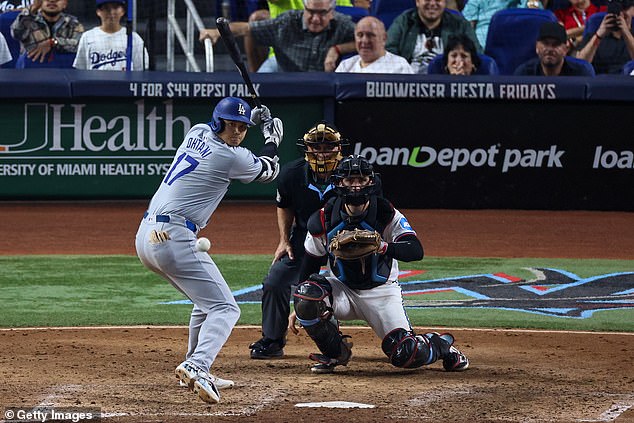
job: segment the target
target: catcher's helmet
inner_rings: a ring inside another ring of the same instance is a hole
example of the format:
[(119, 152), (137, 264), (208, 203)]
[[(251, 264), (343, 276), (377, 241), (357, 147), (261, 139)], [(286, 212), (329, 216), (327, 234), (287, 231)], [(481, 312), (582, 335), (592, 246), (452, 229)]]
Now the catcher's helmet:
[[(345, 204), (360, 205), (368, 201), (370, 195), (375, 194), (376, 182), (373, 167), (365, 157), (358, 155), (350, 155), (340, 162), (332, 176), (333, 183), (339, 196), (343, 196)], [(353, 177), (368, 178), (367, 183), (360, 186), (352, 186), (344, 184), (344, 179)]]
[(213, 132), (218, 133), (224, 131), (224, 125), (223, 120), (229, 120), (243, 122), (250, 126), (256, 125), (250, 120), (251, 112), (251, 107), (245, 100), (235, 97), (227, 97), (219, 101), (214, 109), (211, 122), (209, 124)]
[(297, 145), (303, 152), (306, 160), (314, 172), (319, 175), (333, 172), (342, 158), (342, 146), (347, 144), (347, 140), (343, 139), (340, 133), (334, 126), (322, 121), (307, 131), (303, 137), (297, 141)]

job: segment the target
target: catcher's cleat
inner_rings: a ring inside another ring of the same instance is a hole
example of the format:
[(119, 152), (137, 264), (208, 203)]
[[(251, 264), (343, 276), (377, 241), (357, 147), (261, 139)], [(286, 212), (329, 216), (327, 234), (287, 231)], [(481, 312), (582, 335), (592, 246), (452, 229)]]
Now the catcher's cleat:
[(351, 354), (349, 355), (347, 360), (343, 361), (325, 356), (325, 355), (317, 353), (311, 353), (309, 356), (310, 359), (318, 362), (311, 367), (311, 372), (321, 374), (325, 374), (334, 373), (335, 367), (340, 365), (345, 366), (348, 364)]
[(217, 387), (214, 382), (215, 378), (196, 366), (186, 361), (178, 366), (175, 370), (175, 374), (180, 381), (188, 386), (190, 390), (197, 394), (201, 400), (207, 403), (218, 403), (220, 400), (220, 394)]
[[(465, 371), (469, 366), (469, 361), (467, 357), (453, 345), (455, 340), (452, 334), (448, 333), (439, 334), (435, 332), (425, 334), (429, 339), (433, 335), (438, 335), (443, 342), (444, 340), (444, 347), (441, 351), (441, 357), (443, 361), (443, 368), (447, 371)], [(444, 348), (448, 347), (448, 349)]]
[(268, 359), (279, 358), (283, 357), (284, 353), (283, 348), (284, 345), (282, 341), (276, 340), (272, 340), (264, 337), (259, 340), (249, 345), (249, 347), (251, 350), (250, 357), (253, 359)]
[(462, 371), (466, 370), (469, 366), (469, 361), (467, 357), (455, 347), (451, 346), (447, 355), (443, 359), (443, 368), (447, 371)]
[[(233, 380), (224, 379), (210, 375), (212, 378), (216, 387), (220, 390), (224, 389), (228, 389), (234, 387), (235, 384)], [(179, 380), (179, 386), (187, 388), (189, 388), (189, 386), (183, 382), (184, 381)]]

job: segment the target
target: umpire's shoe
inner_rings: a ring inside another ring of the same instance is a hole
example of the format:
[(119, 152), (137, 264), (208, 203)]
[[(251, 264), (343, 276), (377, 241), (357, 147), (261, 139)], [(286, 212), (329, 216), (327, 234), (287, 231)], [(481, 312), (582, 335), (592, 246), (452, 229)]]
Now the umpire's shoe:
[(189, 387), (189, 389), (198, 395), (200, 399), (207, 403), (213, 404), (220, 402), (220, 393), (214, 382), (215, 378), (203, 370), (189, 362), (185, 361), (178, 366), (175, 370), (175, 373), (178, 379)]
[(284, 353), (283, 349), (284, 345), (283, 340), (273, 340), (264, 337), (259, 340), (249, 345), (249, 347), (251, 350), (250, 357), (253, 359), (270, 359), (279, 358), (283, 357)]

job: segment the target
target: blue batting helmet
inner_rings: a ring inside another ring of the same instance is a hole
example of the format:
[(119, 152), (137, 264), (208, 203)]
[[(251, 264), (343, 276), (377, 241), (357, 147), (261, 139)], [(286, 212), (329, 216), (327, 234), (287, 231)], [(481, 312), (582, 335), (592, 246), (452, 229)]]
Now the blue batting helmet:
[(251, 107), (245, 100), (235, 97), (226, 97), (219, 102), (214, 109), (210, 126), (213, 132), (218, 133), (223, 131), (224, 127), (222, 120), (229, 120), (243, 122), (250, 126), (256, 125), (250, 118), (251, 114)]

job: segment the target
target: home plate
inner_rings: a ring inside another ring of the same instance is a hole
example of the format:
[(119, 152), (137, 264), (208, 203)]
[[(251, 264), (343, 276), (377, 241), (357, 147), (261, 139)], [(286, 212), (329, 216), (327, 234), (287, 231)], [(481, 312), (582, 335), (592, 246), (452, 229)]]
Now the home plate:
[(319, 402), (303, 403), (299, 403), (295, 404), (295, 407), (314, 407), (337, 408), (375, 408), (375, 405), (359, 403), (343, 401), (331, 401), (327, 402)]

